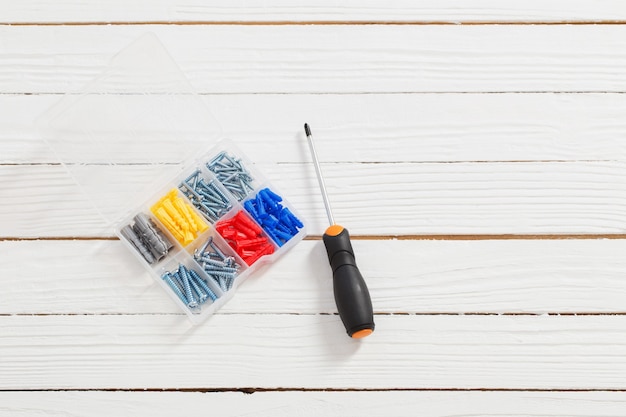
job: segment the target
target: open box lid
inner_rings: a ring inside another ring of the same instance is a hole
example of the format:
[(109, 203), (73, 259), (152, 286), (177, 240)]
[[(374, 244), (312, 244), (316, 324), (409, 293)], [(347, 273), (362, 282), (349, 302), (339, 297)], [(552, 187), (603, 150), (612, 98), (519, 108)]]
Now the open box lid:
[(80, 93), (66, 95), (37, 120), (39, 131), (99, 213), (110, 224), (127, 216), (158, 189), (182, 171), (183, 167), (199, 152), (206, 149), (220, 137), (221, 129), (200, 97), (192, 92), (191, 85), (155, 35), (149, 34), (143, 36), (114, 56), (104, 72), (87, 84)]

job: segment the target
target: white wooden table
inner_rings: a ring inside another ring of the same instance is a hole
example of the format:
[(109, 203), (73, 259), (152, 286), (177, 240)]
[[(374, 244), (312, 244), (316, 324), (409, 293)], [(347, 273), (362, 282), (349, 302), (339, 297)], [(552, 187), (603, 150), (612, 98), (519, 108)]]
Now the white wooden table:
[[(194, 414), (291, 416), (406, 415), (626, 416), (626, 4), (619, 1), (351, 1), (243, 2), (197, 0), (46, 2), (40, 0), (0, 1), (0, 415), (157, 416)], [(248, 281), (224, 310), (194, 330), (168, 298), (98, 218), (35, 130), (34, 120), (65, 93), (76, 90), (99, 73), (114, 53), (145, 32), (155, 32), (210, 107), (225, 131), (289, 197), (310, 222), (310, 236), (262, 275)], [(336, 217), (352, 231), (358, 261), (369, 284), (376, 314), (377, 332), (361, 342), (348, 339), (336, 314), (329, 271), (320, 237), (327, 223), (302, 132), (304, 121), (313, 125)]]

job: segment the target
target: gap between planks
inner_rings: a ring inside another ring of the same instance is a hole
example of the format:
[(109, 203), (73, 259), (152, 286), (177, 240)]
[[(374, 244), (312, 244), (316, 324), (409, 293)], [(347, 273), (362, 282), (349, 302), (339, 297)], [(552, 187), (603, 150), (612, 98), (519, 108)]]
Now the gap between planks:
[(0, 393), (9, 392), (103, 392), (169, 392), (192, 393), (210, 393), (239, 392), (245, 394), (249, 394), (269, 392), (549, 392), (562, 393), (575, 392), (626, 392), (626, 389), (614, 389), (610, 388), (604, 389), (599, 388), (575, 389), (557, 389), (525, 388), (521, 389), (511, 388), (457, 388), (453, 387), (443, 388), (332, 388), (284, 388), (280, 387), (274, 388), (250, 387), (224, 387), (222, 388), (83, 388), (79, 388), (69, 389), (65, 388), (49, 389), (0, 389)]
[[(324, 92), (293, 91), (287, 92), (257, 92), (253, 91), (247, 92), (236, 91), (232, 92), (195, 92), (190, 94), (207, 97), (216, 96), (293, 96), (297, 95), (304, 96), (361, 96), (365, 95), (380, 96), (406, 96), (421, 95), (426, 96), (431, 95), (435, 96), (444, 95), (509, 95), (513, 94), (526, 95), (617, 95), (626, 94), (626, 91), (606, 90), (512, 90), (455, 91), (449, 90), (442, 90), (438, 91), (428, 90), (422, 91), (409, 91), (405, 92), (393, 91), (382, 91)], [(68, 91), (42, 91), (40, 92), (0, 91), (0, 96), (77, 96), (82, 94), (80, 92)], [(145, 93), (128, 91), (123, 93), (115, 93), (121, 96), (145, 96)], [(0, 22), (0, 27), (4, 25)], [(184, 93), (177, 93), (176, 94), (181, 95)]]
[[(622, 240), (626, 239), (626, 234), (467, 234), (428, 234), (424, 235), (351, 235), (351, 240), (439, 240), (462, 241), (504, 240), (590, 240), (603, 239)], [(38, 237), (23, 237), (8, 236), (4, 237), (0, 237), (0, 241), (54, 241), (77, 240), (91, 241), (106, 240), (113, 241), (120, 239), (113, 236), (109, 237), (87, 236), (60, 236)], [(322, 239), (321, 235), (309, 235), (303, 239), (313, 241)]]
[(374, 20), (352, 21), (323, 21), (319, 20), (303, 21), (177, 21), (155, 20), (153, 21), (108, 21), (86, 22), (79, 21), (57, 22), (0, 22), (0, 26), (126, 26), (149, 25), (194, 26), (288, 26), (308, 25), (329, 26), (370, 26), (375, 25), (398, 26), (469, 26), (516, 25), (520, 26), (527, 25), (548, 25), (552, 26), (563, 25), (625, 25), (626, 21), (622, 20), (589, 20), (533, 21), (510, 21), (506, 20), (500, 21), (466, 21), (462, 22), (448, 21), (378, 21)]
[[(600, 312), (572, 312), (568, 311), (560, 312), (543, 312), (539, 313), (531, 312), (506, 312), (502, 313), (494, 312), (449, 312), (443, 311), (439, 312), (435, 311), (431, 312), (403, 312), (374, 312), (374, 316), (478, 316), (522, 317), (549, 316), (557, 317), (598, 316), (626, 316), (626, 311)], [(57, 317), (122, 316), (177, 316), (184, 317), (183, 313), (0, 313), (0, 317)], [(226, 312), (220, 311), (215, 313), (216, 314), (227, 316), (237, 316), (246, 315), (259, 316), (270, 315), (293, 316), (338, 316), (338, 313), (297, 313), (289, 312), (269, 313), (265, 312), (253, 313)]]
[[(620, 162), (620, 159), (545, 159), (541, 160), (531, 159), (503, 160), (488, 160), (454, 160), (450, 161), (442, 160), (425, 160), (427, 161), (415, 160), (381, 161), (350, 161), (349, 164), (372, 165), (414, 164), (508, 164), (537, 163), (597, 163)], [(57, 162), (2, 162), (0, 166), (60, 166), (65, 165)], [(160, 162), (156, 163), (148, 162), (119, 162), (114, 165), (131, 167), (138, 166), (145, 166), (150, 167), (155, 165), (164, 166), (178, 165), (176, 163), (168, 162)], [(104, 163), (88, 163), (84, 164), (72, 163), (66, 163), (65, 166), (73, 166), (77, 165), (84, 166), (107, 166), (110, 164)], [(276, 165), (298, 165), (303, 166), (312, 164), (309, 162), (276, 162)], [(324, 161), (324, 165), (341, 165), (347, 163), (342, 161)]]

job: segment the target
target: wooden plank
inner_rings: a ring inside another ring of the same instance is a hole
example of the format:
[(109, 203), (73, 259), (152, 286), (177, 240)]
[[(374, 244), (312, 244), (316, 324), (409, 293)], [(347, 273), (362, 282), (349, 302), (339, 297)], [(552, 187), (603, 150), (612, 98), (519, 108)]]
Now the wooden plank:
[[(312, 125), (320, 157), (324, 162), (399, 162), (520, 161), (626, 160), (626, 149), (621, 138), (626, 137), (626, 94), (474, 94), (262, 95), (247, 95), (217, 95), (205, 98), (205, 102), (223, 129), (224, 135), (231, 138), (258, 161), (271, 162), (308, 162), (311, 158), (303, 147), (304, 139), (301, 124), (306, 121)], [(61, 98), (55, 95), (0, 95), (0, 163), (44, 163), (57, 161), (35, 130), (35, 119)], [(154, 141), (150, 146), (170, 148), (171, 142)], [(145, 100), (147, 108), (151, 103), (149, 97), (135, 99)], [(119, 148), (120, 154), (128, 149)]]
[(287, 417), (296, 414), (301, 417), (364, 415), (373, 417), (402, 416), (442, 417), (456, 415), (461, 407), (466, 414), (490, 417), (506, 415), (521, 415), (530, 417), (561, 416), (596, 417), (600, 415), (608, 417), (621, 417), (626, 406), (626, 395), (622, 392), (509, 392), (410, 391), (338, 392), (259, 392), (249, 395), (238, 392), (80, 392), (63, 391), (59, 392), (0, 392), (0, 416), (14, 417), (54, 415), (78, 415), (86, 417), (102, 417), (131, 414), (138, 417), (166, 417), (176, 414), (193, 414), (203, 409), (224, 417), (248, 415), (275, 417)]
[[(622, 206), (622, 196), (626, 190), (626, 167), (620, 162), (530, 162), (526, 163), (438, 163), (324, 164), (324, 171), (336, 218), (346, 224), (355, 235), (475, 234), (622, 233), (626, 219)], [(0, 236), (38, 237), (51, 236), (112, 236), (110, 231), (61, 166), (33, 165), (0, 166), (0, 216), (6, 220), (0, 226)], [(310, 234), (321, 235), (328, 226), (312, 164), (262, 164), (258, 167), (293, 205), (308, 222)], [(107, 196), (111, 203), (108, 212), (125, 207), (137, 197), (138, 184), (161, 172), (161, 166), (98, 166), (97, 175), (104, 175), (109, 181), (109, 186), (100, 188), (101, 196)]]
[[(463, 313), (621, 313), (626, 311), (623, 298), (626, 288), (624, 277), (626, 241), (617, 240), (394, 241), (355, 240), (353, 244), (360, 268), (368, 283), (376, 312), (388, 314)], [(119, 241), (2, 241), (0, 245), (0, 258), (6, 283), (0, 293), (0, 314), (180, 314), (178, 308)], [(321, 241), (303, 241), (276, 263), (250, 278), (220, 312), (225, 314), (246, 313), (252, 314), (291, 313), (303, 314), (336, 313), (331, 276)]]
[(266, 1), (261, 4), (239, 3), (224, 0), (207, 3), (199, 0), (177, 0), (161, 1), (156, 3), (143, 0), (124, 1), (112, 0), (104, 4), (94, 0), (78, 2), (63, 1), (53, 8), (41, 0), (26, 0), (3, 4), (2, 23), (35, 22), (195, 22), (199, 21), (222, 22), (280, 22), (284, 21), (313, 22), (341, 21), (346, 22), (389, 22), (500, 22), (505, 21), (522, 22), (605, 21), (626, 20), (626, 11), (622, 2), (614, 0), (586, 1), (570, 2), (563, 0), (544, 1), (532, 0), (522, 3), (513, 0), (464, 2), (456, 0), (412, 2), (408, 0), (396, 0), (385, 2), (384, 6), (375, 1), (344, 1), (339, 4), (330, 0), (311, 2), (300, 1), (294, 2)]
[(0, 389), (21, 389), (186, 388), (280, 388), (384, 389), (390, 387), (405, 389), (441, 388), (480, 389), (625, 389), (626, 362), (622, 360), (626, 347), (626, 316), (378, 316), (376, 334), (362, 341), (350, 339), (335, 315), (215, 315), (204, 325), (192, 330), (177, 316), (71, 316), (1, 316), (0, 321), (2, 331), (0, 365)]
[[(141, 35), (149, 31), (156, 33), (199, 93), (351, 93), (575, 91), (622, 92), (626, 90), (626, 75), (622, 69), (626, 56), (626, 25), (540, 25), (536, 26), (522, 25), (485, 26), (481, 25), (372, 25), (350, 26), (308, 25), (257, 26), (209, 25), (135, 25), (110, 27), (109, 26), (0, 26), (0, 37), (3, 41), (0, 53), (0, 93), (56, 93), (78, 88), (95, 77), (113, 55)], [(120, 80), (120, 88), (133, 88)]]

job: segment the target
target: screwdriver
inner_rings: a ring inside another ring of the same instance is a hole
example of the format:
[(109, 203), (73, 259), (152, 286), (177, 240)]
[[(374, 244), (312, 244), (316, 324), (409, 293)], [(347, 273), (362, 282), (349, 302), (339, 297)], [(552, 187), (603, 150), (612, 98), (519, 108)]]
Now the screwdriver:
[(375, 328), (371, 298), (366, 284), (356, 264), (348, 230), (335, 223), (332, 213), (313, 140), (309, 125), (305, 123), (304, 128), (308, 141), (326, 211), (330, 225), (326, 230), (323, 236), (323, 240), (333, 273), (334, 296), (339, 314), (349, 336), (358, 339), (363, 338), (371, 334)]

